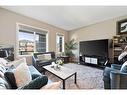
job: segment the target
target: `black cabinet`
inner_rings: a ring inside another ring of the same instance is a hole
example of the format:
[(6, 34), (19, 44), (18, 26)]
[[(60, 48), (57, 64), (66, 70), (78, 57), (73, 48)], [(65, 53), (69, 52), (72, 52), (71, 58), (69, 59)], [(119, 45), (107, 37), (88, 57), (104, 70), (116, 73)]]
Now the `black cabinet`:
[(69, 61), (69, 57), (67, 56), (61, 56), (56, 58), (61, 59), (62, 59), (64, 63), (68, 63)]
[(98, 56), (93, 55), (93, 56), (84, 55), (79, 57), (80, 64), (84, 64), (85, 66), (85, 64), (95, 66), (104, 67), (106, 62), (108, 59), (104, 57)]

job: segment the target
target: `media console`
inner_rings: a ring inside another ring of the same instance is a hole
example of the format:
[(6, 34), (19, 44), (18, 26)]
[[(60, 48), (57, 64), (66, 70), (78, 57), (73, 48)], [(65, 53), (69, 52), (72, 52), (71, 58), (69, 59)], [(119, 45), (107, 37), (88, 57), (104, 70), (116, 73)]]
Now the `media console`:
[(85, 64), (89, 65), (93, 65), (101, 67), (104, 67), (107, 60), (107, 58), (99, 56), (94, 56), (96, 55), (92, 56), (84, 55), (79, 57), (80, 61), (79, 59), (80, 63), (80, 64), (84, 64), (85, 66)]
[(80, 42), (79, 51), (79, 55), (82, 55), (80, 56), (79, 56), (79, 60), (81, 64), (86, 64), (93, 65), (101, 67), (104, 67), (107, 60), (108, 60), (109, 56), (109, 52), (111, 41), (110, 39), (101, 39), (97, 40), (93, 40), (83, 41)]

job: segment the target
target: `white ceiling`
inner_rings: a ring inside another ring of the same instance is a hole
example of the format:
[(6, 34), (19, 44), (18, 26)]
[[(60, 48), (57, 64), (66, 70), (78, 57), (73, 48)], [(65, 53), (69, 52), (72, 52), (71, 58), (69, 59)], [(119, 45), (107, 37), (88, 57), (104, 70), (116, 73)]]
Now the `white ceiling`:
[(64, 29), (68, 31), (71, 30), (75, 29), (92, 24), (109, 19), (120, 16), (127, 15), (127, 6), (2, 6), (2, 8), (6, 8), (7, 9), (23, 15), (34, 18), (35, 19), (42, 21), (47, 23), (58, 27)]

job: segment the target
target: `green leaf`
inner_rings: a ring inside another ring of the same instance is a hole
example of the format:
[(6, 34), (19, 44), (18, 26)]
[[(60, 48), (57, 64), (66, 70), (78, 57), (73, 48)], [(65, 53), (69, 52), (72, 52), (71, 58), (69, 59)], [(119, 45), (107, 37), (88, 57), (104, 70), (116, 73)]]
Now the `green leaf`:
[(67, 43), (66, 41), (65, 46), (65, 54), (68, 56), (74, 56), (73, 52), (72, 51), (72, 50), (76, 50), (77, 48), (77, 41), (76, 43), (74, 39), (73, 39), (71, 40)]

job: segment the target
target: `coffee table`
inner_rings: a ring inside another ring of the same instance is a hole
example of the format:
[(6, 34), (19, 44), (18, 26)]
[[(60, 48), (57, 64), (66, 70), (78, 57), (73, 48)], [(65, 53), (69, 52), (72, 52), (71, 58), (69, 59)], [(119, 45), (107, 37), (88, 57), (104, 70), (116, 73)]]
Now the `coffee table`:
[(76, 80), (77, 76), (77, 72), (74, 71), (70, 69), (63, 66), (62, 67), (61, 65), (59, 70), (57, 70), (51, 67), (53, 65), (46, 65), (48, 66), (43, 66), (43, 68), (47, 71), (51, 73), (62, 80), (63, 85), (63, 89), (65, 89), (65, 80), (66, 80), (72, 76), (74, 75), (75, 76), (74, 78), (74, 82), (76, 85), (77, 81)]

